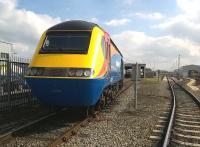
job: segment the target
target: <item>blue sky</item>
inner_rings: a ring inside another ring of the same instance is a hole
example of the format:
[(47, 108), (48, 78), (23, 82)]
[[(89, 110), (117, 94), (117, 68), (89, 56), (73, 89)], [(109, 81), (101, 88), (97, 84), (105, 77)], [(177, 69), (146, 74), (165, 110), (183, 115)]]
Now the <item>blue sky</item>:
[[(57, 1), (41, 0), (30, 1), (24, 0), (20, 0), (17, 7), (20, 9), (24, 9), (36, 12), (42, 14), (47, 14), (53, 17), (59, 17), (63, 20), (78, 19), (91, 20), (91, 18), (97, 18), (100, 25), (111, 33), (118, 33), (121, 31), (129, 29), (131, 30), (144, 31), (151, 35), (156, 35), (160, 33), (149, 28), (148, 26), (153, 25), (157, 20), (148, 20), (141, 19), (136, 16), (130, 16), (131, 14), (139, 12), (142, 13), (148, 13), (159, 12), (166, 16), (174, 15), (174, 14), (179, 12), (176, 6), (176, 1), (172, 0), (164, 0), (166, 1), (158, 0), (137, 0), (133, 1), (129, 0), (128, 1), (116, 0), (86, 0), (82, 1), (78, 0), (61, 0)], [(103, 23), (112, 19), (121, 19), (123, 18), (131, 19), (132, 20), (125, 25), (117, 27), (109, 27)]]
[(33, 1), (23, 0), (0, 0), (0, 40), (11, 42), (14, 44), (14, 48), (19, 55), (27, 58), (31, 58), (37, 45), (39, 39), (42, 33), (51, 26), (66, 20), (76, 19), (80, 19), (97, 23), (109, 33), (116, 44), (123, 54), (126, 62), (139, 62), (146, 63), (148, 67), (155, 69), (161, 69), (172, 70), (177, 68), (177, 58), (178, 54), (181, 54), (181, 65), (194, 64), (200, 65), (200, 36), (199, 38), (200, 30), (200, 17), (200, 0), (83, 0), (60, 0), (56, 1), (38, 0)]

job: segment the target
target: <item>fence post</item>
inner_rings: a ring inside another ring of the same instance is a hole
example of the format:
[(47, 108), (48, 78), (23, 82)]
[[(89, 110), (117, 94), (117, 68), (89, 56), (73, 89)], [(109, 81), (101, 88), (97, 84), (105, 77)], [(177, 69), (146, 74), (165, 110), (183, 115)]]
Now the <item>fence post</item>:
[(8, 81), (7, 85), (8, 95), (8, 99), (9, 111), (11, 111), (11, 64), (9, 55), (8, 54), (7, 63), (7, 83)]

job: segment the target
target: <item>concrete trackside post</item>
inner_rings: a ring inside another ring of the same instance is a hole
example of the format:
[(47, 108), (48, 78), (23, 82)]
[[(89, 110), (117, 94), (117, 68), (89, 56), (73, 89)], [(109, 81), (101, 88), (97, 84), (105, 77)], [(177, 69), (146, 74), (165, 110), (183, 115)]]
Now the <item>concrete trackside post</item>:
[(138, 74), (138, 64), (137, 61), (135, 65), (133, 65), (132, 70), (132, 79), (134, 82), (134, 91), (135, 105), (135, 109), (137, 109), (137, 88)]
[(160, 73), (160, 70), (158, 70), (157, 73), (157, 80), (159, 84)]
[(136, 62), (136, 66), (135, 77), (136, 81), (135, 79), (135, 109), (137, 109), (137, 88), (138, 74), (138, 64)]

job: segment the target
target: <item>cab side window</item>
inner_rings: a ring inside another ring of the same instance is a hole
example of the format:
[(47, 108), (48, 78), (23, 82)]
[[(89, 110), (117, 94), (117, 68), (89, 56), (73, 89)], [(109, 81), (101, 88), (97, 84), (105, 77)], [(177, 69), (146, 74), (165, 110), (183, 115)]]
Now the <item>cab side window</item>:
[(104, 57), (106, 58), (106, 45), (104, 37), (102, 37), (102, 39), (101, 44)]
[(109, 59), (110, 55), (110, 46), (108, 42), (106, 42), (106, 59)]
[(104, 37), (102, 37), (101, 46), (102, 46), (103, 54), (106, 60), (107, 58), (109, 61), (110, 53), (110, 47), (109, 42), (106, 42)]

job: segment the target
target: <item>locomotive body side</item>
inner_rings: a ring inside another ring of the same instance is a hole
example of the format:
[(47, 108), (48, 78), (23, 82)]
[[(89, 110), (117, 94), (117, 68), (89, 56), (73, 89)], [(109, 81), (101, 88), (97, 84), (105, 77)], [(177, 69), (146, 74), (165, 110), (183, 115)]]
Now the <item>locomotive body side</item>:
[(123, 82), (123, 73), (124, 71), (123, 64), (124, 66), (123, 57), (112, 40), (111, 41), (110, 45), (111, 49), (111, 69), (110, 74), (111, 80), (110, 78), (111, 84), (114, 84), (120, 82), (121, 85)]

